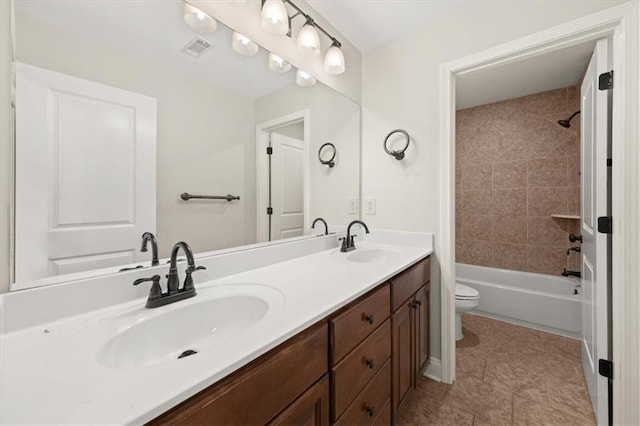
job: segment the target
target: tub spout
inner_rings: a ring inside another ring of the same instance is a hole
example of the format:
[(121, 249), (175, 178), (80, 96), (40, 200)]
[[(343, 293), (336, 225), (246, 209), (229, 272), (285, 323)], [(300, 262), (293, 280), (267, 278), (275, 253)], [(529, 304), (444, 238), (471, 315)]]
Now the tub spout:
[(578, 277), (576, 278), (581, 278), (581, 272), (579, 271), (569, 271), (565, 269), (564, 269), (561, 275), (566, 277), (573, 276)]

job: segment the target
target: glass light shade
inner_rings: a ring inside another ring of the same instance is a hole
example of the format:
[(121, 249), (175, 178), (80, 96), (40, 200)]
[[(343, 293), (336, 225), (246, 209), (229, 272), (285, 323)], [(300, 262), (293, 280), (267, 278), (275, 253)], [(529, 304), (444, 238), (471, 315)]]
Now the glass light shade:
[(296, 81), (297, 85), (304, 87), (306, 87), (313, 86), (316, 82), (317, 80), (312, 76), (305, 72), (301, 70), (297, 70), (296, 75)]
[(328, 74), (334, 75), (338, 75), (344, 73), (345, 69), (345, 60), (342, 50), (337, 46), (333, 45), (327, 52), (325, 56), (324, 63), (324, 71)]
[(320, 55), (320, 42), (319, 35), (317, 29), (313, 25), (309, 24), (305, 24), (300, 31), (297, 38), (297, 45), (300, 52), (309, 57), (314, 57)]
[(280, 57), (270, 52), (269, 57), (269, 61), (268, 66), (271, 71), (278, 73), (283, 73), (289, 71), (291, 68), (291, 64), (285, 61)]
[(241, 34), (234, 31), (232, 35), (232, 47), (235, 52), (243, 56), (253, 56), (258, 53), (259, 49), (258, 45), (247, 37)]
[(286, 8), (282, 0), (267, 0), (262, 7), (261, 16), (261, 28), (267, 32), (276, 35), (286, 35), (289, 30), (289, 20)]
[(184, 11), (184, 19), (187, 25), (194, 30), (201, 33), (211, 33), (216, 31), (218, 26), (217, 21), (206, 14), (199, 9), (185, 2)]

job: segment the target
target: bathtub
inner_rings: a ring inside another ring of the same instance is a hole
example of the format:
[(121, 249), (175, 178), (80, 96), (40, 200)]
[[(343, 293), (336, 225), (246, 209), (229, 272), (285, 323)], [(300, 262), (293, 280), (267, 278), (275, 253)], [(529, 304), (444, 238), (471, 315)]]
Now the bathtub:
[(580, 281), (574, 278), (515, 271), (456, 263), (456, 281), (476, 289), (480, 294), (480, 303), (472, 312), (493, 318), (569, 337), (580, 339), (582, 330), (582, 295), (574, 293)]

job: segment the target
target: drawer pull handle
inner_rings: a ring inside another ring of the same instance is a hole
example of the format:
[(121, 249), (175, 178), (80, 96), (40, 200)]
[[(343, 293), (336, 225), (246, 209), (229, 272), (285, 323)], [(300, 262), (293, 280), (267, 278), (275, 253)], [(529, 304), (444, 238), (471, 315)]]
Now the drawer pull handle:
[(374, 408), (370, 406), (365, 406), (365, 410), (369, 417), (373, 417), (374, 413)]
[(368, 314), (364, 316), (363, 320), (370, 324), (373, 324), (374, 320), (374, 316), (372, 314)]
[(422, 305), (422, 301), (418, 300), (415, 301), (417, 307), (421, 306)]
[(365, 364), (371, 369), (373, 369), (375, 365), (374, 360), (370, 359), (365, 359)]

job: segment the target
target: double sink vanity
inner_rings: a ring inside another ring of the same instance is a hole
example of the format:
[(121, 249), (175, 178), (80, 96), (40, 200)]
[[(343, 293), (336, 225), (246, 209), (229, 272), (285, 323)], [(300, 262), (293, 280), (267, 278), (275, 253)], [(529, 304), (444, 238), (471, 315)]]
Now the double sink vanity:
[[(197, 258), (197, 265), (205, 267), (194, 278), (197, 296), (153, 309), (144, 307), (149, 285), (132, 286), (131, 282), (155, 274), (165, 276), (168, 265), (1, 295), (3, 329), (1, 342), (0, 423), (228, 424), (390, 424), (429, 360), (429, 312), (431, 235), (372, 231), (353, 251), (341, 252), (335, 234)], [(179, 263), (180, 277), (185, 277), (185, 265)], [(37, 312), (28, 306), (43, 306)]]

